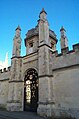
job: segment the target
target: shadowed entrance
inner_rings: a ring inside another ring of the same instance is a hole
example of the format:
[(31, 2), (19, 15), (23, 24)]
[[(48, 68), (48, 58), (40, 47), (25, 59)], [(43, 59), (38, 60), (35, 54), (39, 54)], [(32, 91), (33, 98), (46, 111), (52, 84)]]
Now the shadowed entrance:
[(38, 99), (38, 74), (36, 70), (34, 69), (29, 69), (27, 72), (26, 76), (25, 74), (24, 85), (24, 110), (27, 111), (37, 111), (37, 109), (38, 103), (37, 105)]

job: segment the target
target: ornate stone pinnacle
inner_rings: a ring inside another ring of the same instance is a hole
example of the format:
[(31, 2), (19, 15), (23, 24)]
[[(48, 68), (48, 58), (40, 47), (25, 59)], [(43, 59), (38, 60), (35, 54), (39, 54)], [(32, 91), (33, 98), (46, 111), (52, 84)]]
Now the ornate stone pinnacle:
[(16, 29), (17, 30), (18, 28), (21, 32), (21, 29), (19, 25), (18, 26)]
[(61, 31), (66, 31), (64, 27), (62, 26), (60, 30)]
[(44, 9), (43, 7), (42, 10), (40, 13), (40, 14), (44, 12), (46, 14), (47, 14), (45, 10)]

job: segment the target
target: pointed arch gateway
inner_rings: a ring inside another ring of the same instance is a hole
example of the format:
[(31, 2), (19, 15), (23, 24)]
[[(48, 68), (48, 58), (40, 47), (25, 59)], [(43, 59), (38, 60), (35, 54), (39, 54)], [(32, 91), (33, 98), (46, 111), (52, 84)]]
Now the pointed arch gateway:
[(28, 70), (25, 75), (24, 82), (24, 111), (37, 111), (38, 101), (38, 74), (36, 70), (31, 68), (31, 69)]

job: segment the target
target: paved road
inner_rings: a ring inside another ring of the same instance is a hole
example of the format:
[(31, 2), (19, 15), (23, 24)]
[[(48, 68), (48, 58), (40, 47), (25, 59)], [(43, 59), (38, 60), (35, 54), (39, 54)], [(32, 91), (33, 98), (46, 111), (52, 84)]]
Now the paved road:
[(0, 119), (45, 119), (39, 116), (35, 113), (29, 112), (12, 112), (4, 111), (0, 111)]

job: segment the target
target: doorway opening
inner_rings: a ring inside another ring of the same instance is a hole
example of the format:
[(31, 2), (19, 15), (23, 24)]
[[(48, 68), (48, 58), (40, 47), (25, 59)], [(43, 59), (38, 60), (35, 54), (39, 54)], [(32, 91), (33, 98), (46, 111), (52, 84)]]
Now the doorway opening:
[(35, 111), (33, 112), (37, 111), (38, 103), (38, 74), (36, 70), (34, 69), (29, 69), (27, 72), (26, 76), (25, 74), (24, 83), (24, 110), (27, 111)]

